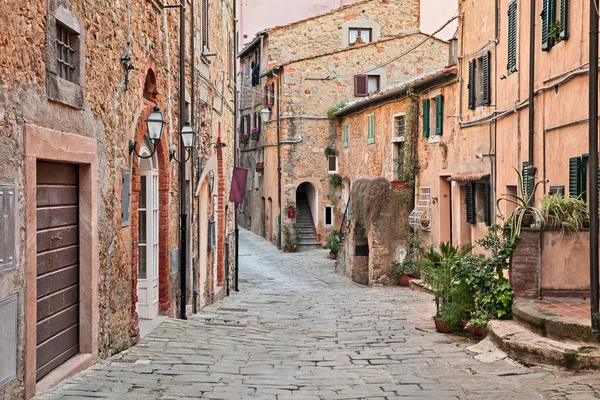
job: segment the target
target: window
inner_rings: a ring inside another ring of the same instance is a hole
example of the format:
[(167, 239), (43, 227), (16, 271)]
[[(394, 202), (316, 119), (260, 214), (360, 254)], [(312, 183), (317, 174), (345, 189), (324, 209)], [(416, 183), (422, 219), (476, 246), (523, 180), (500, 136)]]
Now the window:
[(333, 208), (330, 206), (326, 206), (325, 209), (325, 225), (326, 227), (333, 226)]
[(557, 20), (557, 0), (542, 0), (542, 10), (541, 14), (542, 22), (542, 51), (549, 51), (554, 45), (563, 40), (568, 40), (568, 22), (569, 0), (558, 0), (560, 4), (559, 16), (560, 20)]
[(372, 29), (368, 28), (349, 28), (349, 45), (351, 46), (355, 44), (359, 37), (361, 38), (362, 42), (368, 43), (371, 42), (372, 34)]
[(371, 94), (379, 91), (380, 89), (380, 77), (377, 75), (369, 75), (368, 78), (368, 93)]
[(342, 129), (342, 137), (343, 147), (348, 147), (349, 145), (349, 128), (348, 123), (344, 123)]
[(365, 97), (380, 90), (380, 75), (366, 75), (362, 74), (355, 76), (355, 91), (354, 95), (357, 97)]
[(423, 137), (427, 137), (426, 138), (430, 136), (430, 100), (428, 99), (424, 99), (423, 102)]
[(329, 156), (328, 157), (328, 172), (329, 174), (333, 174), (337, 173), (338, 167), (338, 160), (337, 156), (331, 155)]
[(209, 0), (202, 0), (202, 12), (201, 19), (202, 41), (202, 47), (201, 51), (203, 52), (209, 49)]
[(470, 225), (475, 225), (476, 221), (475, 201), (476, 189), (476, 185), (472, 182), (466, 183), (465, 189), (466, 217), (467, 223), (472, 224)]
[(489, 182), (468, 182), (465, 187), (466, 219), (469, 224), (474, 225), (478, 222), (483, 222), (489, 227), (492, 223), (492, 208), (490, 204), (491, 200), (491, 191)]
[(516, 65), (517, 55), (517, 0), (513, 0), (509, 3), (508, 14), (508, 57), (507, 70), (509, 75), (517, 71)]
[(491, 104), (490, 68), (491, 62), (491, 52), (486, 52), (479, 58), (469, 61), (468, 88), (468, 108), (474, 110), (480, 106)]
[(435, 116), (436, 120), (436, 135), (442, 135), (443, 133), (443, 97), (441, 94), (436, 96), (435, 104), (436, 104)]
[(376, 129), (375, 120), (375, 114), (372, 114), (368, 116), (368, 144), (372, 144), (375, 143), (375, 133)]
[(398, 117), (394, 117), (394, 137), (397, 138), (404, 138), (405, 134), (405, 116), (396, 116)]
[(71, 46), (74, 41), (73, 34), (69, 29), (60, 23), (56, 23), (56, 38), (57, 50), (56, 54), (58, 63), (58, 75), (62, 78), (73, 82), (75, 67), (72, 60), (75, 58), (75, 49)]

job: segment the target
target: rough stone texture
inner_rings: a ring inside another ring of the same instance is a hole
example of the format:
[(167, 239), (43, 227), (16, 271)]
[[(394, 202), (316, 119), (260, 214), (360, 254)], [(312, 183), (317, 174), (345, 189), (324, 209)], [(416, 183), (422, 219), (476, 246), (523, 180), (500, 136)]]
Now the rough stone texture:
[(437, 333), (429, 316), (435, 312), (431, 296), (408, 290), (388, 287), (362, 288), (334, 271), (333, 263), (322, 250), (291, 254), (278, 252), (269, 242), (242, 230), (240, 252), (244, 253), (240, 292), (208, 308), (189, 321), (167, 320), (128, 352), (102, 362), (51, 391), (40, 396), (40, 400), (90, 397), (116, 399), (152, 398), (173, 399), (199, 398), (216, 399), (268, 399), (272, 400), (305, 399), (468, 399), (592, 399), (600, 394), (597, 373), (579, 373), (524, 367), (506, 359), (483, 363), (476, 360), (463, 347), (469, 345), (458, 338)]
[[(76, 98), (76, 109), (54, 101), (50, 72), (54, 71), (47, 54), (52, 54), (46, 35), (49, 30), (49, 10), (54, 10), (57, 18), (67, 0), (50, 0), (46, 2), (27, 2), (11, 4), (0, 15), (0, 160), (0, 182), (17, 186), (17, 260), (15, 268), (0, 272), (0, 299), (19, 293), (19, 360), (25, 359), (22, 344), (29, 333), (24, 327), (25, 269), (36, 267), (25, 265), (23, 251), (25, 240), (25, 183), (23, 125), (28, 124), (96, 139), (98, 151), (98, 226), (100, 266), (99, 303), (99, 352), (103, 358), (127, 347), (137, 338), (137, 322), (134, 310), (136, 265), (132, 249), (137, 239), (133, 235), (134, 214), (129, 227), (121, 227), (121, 172), (124, 167), (134, 171), (133, 157), (128, 152), (128, 141), (134, 139), (144, 106), (144, 96), (156, 99), (168, 123), (165, 129), (164, 149), (177, 148), (178, 138), (178, 14), (171, 10), (159, 10), (149, 1), (102, 4), (78, 0), (69, 3), (84, 28), (80, 37), (85, 43), (80, 67), (86, 75), (77, 81), (86, 97)], [(232, 52), (233, 25), (232, 0), (211, 6), (210, 24), (211, 52), (219, 54), (202, 73), (205, 77), (195, 94), (195, 127), (202, 138), (215, 142), (219, 138), (225, 145), (219, 178), (222, 208), (227, 200), (231, 169), (233, 153), (233, 87), (227, 83), (233, 75)], [(167, 194), (159, 199), (167, 206), (160, 218), (161, 234), (166, 248), (161, 249), (161, 264), (171, 271), (169, 252), (178, 247), (178, 198), (177, 165), (166, 162), (161, 173), (170, 177), (170, 185), (161, 189)], [(175, 316), (178, 305), (178, 274), (167, 274), (168, 286), (161, 291), (162, 312)], [(0, 388), (0, 398), (23, 398), (23, 363), (19, 362), (16, 379)], [(119, 58), (127, 52), (128, 31), (131, 43), (130, 55), (135, 68), (129, 74), (129, 87), (123, 87), (124, 73)], [(233, 231), (233, 206), (222, 210), (222, 232), (229, 234)], [(223, 113), (213, 112), (211, 107), (204, 107), (202, 121), (199, 117), (201, 96), (204, 101)], [(186, 88), (191, 86), (189, 36)], [(149, 70), (157, 79), (151, 86), (144, 87)], [(200, 146), (202, 158), (210, 156), (214, 149)], [(201, 13), (198, 6), (195, 11), (197, 23)], [(223, 102), (220, 96), (221, 87), (225, 89)], [(197, 51), (197, 68), (201, 62)], [(225, 256), (221, 251), (221, 267)], [(128, 26), (127, 5), (130, 9)]]
[(515, 247), (510, 270), (510, 279), (516, 298), (532, 299), (536, 299), (540, 297), (540, 270), (541, 248), (541, 234), (539, 230), (522, 228), (520, 239)]

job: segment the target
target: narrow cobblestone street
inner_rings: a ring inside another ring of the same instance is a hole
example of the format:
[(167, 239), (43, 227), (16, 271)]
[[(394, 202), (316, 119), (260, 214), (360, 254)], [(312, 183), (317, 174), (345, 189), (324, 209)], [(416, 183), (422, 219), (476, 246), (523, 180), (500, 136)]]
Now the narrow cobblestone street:
[(457, 339), (436, 333), (427, 317), (433, 313), (433, 303), (429, 296), (398, 287), (372, 289), (360, 286), (334, 272), (334, 265), (322, 250), (285, 255), (256, 235), (241, 230), (240, 263), (240, 292), (207, 308), (189, 321), (167, 320), (137, 345), (122, 354), (101, 362), (43, 395), (39, 399), (113, 398), (117, 399), (171, 399), (194, 398), (221, 399), (382, 399), (405, 398), (454, 399), (593, 399), (600, 393), (600, 377), (594, 373), (576, 373), (523, 367), (507, 360), (485, 363), (478, 362), (465, 350), (466, 344)]

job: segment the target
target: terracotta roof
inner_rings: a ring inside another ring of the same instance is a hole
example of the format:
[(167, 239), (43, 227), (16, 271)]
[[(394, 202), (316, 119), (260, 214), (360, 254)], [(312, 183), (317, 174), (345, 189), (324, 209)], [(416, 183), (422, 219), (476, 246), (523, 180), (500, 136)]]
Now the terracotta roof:
[(452, 181), (462, 183), (478, 181), (484, 180), (488, 178), (489, 178), (490, 174), (488, 173), (473, 173), (471, 174), (467, 174), (455, 175), (447, 179), (448, 181)]
[(367, 97), (350, 103), (336, 113), (336, 117), (343, 117), (354, 111), (359, 110), (367, 106), (390, 98), (403, 96), (411, 88), (415, 89), (428, 86), (428, 85), (456, 78), (457, 74), (457, 68), (455, 65), (434, 71), (430, 71), (392, 85), (384, 90), (371, 95)]

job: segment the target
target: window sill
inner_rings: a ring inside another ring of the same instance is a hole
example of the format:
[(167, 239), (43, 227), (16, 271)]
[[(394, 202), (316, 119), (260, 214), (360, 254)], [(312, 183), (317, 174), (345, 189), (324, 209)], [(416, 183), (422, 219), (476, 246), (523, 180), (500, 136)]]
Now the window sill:
[(328, 171), (329, 176), (330, 175), (334, 175), (339, 173), (338, 172), (337, 169), (336, 171)]
[(407, 139), (403, 136), (399, 136), (401, 137), (396, 137), (392, 138), (392, 140), (391, 141), (395, 143), (401, 142), (405, 142), (406, 140)]
[(367, 143), (368, 145), (375, 144), (375, 141), (368, 141)]
[(429, 138), (428, 143), (431, 144), (439, 143), (441, 140), (441, 139), (440, 135), (436, 135), (434, 136)]

